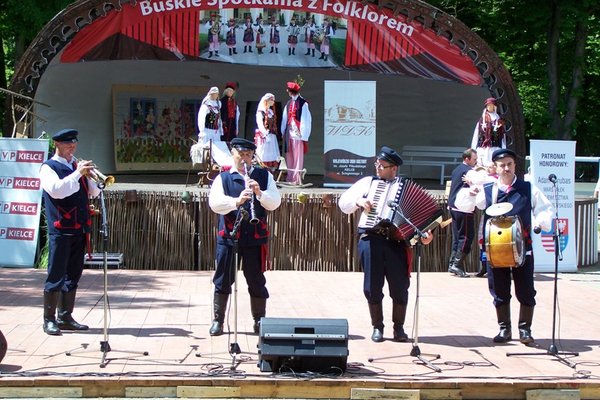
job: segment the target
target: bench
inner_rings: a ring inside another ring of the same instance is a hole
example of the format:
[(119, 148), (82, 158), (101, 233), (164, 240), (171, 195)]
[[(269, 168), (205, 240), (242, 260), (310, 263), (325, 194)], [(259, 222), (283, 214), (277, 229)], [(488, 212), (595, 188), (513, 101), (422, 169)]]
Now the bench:
[(443, 185), (445, 178), (450, 176), (452, 170), (446, 175), (446, 166), (453, 168), (462, 162), (462, 154), (467, 147), (430, 146), (425, 146), (407, 145), (402, 147), (401, 155), (404, 165), (408, 166), (410, 170), (410, 175), (412, 178), (412, 166), (440, 167), (440, 185)]

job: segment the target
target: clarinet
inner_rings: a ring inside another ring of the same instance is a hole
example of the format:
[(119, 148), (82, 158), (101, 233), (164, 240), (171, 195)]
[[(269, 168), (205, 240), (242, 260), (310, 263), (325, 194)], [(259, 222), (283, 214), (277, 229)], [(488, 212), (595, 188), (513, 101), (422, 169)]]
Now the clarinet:
[[(250, 219), (249, 223), (252, 224), (258, 224), (259, 220), (256, 215), (255, 210), (255, 205), (254, 203), (255, 199), (255, 195), (253, 191), (250, 201)], [(246, 188), (249, 188), (248, 184), (249, 178), (250, 180), (248, 166), (246, 162), (243, 162), (245, 172)]]

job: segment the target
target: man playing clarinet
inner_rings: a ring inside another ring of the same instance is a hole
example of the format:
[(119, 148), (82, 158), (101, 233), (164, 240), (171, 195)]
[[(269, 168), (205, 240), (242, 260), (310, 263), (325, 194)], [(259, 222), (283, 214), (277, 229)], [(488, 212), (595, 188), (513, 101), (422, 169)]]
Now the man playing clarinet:
[[(260, 320), (266, 314), (266, 302), (269, 295), (264, 274), (266, 268), (269, 231), (266, 222), (267, 211), (272, 211), (279, 207), (281, 198), (275, 182), (270, 172), (266, 169), (253, 167), (252, 162), (256, 148), (254, 143), (242, 138), (235, 138), (231, 141), (233, 165), (231, 169), (220, 173), (215, 179), (209, 192), (209, 205), (212, 211), (220, 215), (216, 251), (217, 265), (213, 280), (214, 286), (214, 317), (209, 332), (210, 336), (217, 336), (222, 334), (228, 299), (235, 279), (234, 260), (234, 240), (237, 240), (237, 249), (240, 262), (248, 287), (252, 315), (254, 320), (254, 332), (259, 333)], [(236, 235), (232, 237), (233, 228), (240, 213), (249, 216), (242, 220)]]

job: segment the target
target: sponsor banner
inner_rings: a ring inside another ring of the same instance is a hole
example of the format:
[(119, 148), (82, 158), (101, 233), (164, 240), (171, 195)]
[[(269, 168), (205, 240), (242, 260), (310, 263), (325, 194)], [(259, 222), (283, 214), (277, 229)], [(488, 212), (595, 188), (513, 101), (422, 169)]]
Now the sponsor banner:
[(483, 81), (471, 58), (445, 37), (415, 21), (410, 21), (401, 13), (369, 3), (345, 0), (148, 0), (127, 3), (82, 28), (67, 45), (61, 55), (61, 63), (108, 60), (160, 60), (181, 61), (202, 59), (230, 64), (243, 64), (300, 68), (338, 68), (417, 77), (441, 81), (449, 81), (479, 86)]
[(556, 208), (555, 212), (558, 217), (549, 231), (542, 231), (540, 235), (532, 234), (535, 263), (535, 271), (540, 272), (553, 272), (555, 267), (555, 228), (558, 227), (559, 237), (558, 247), (561, 258), (558, 262), (558, 271), (563, 272), (572, 272), (577, 270), (577, 249), (575, 231), (575, 156), (576, 142), (572, 141), (530, 140), (531, 182), (538, 187)]
[(374, 175), (375, 171), (373, 164), (375, 159), (376, 143), (376, 81), (324, 81), (324, 158), (325, 164), (324, 187), (348, 187), (363, 176)]
[(0, 267), (30, 267), (34, 266), (38, 238), (41, 208), (41, 199), (42, 191), (39, 176), (39, 169), (47, 157), (49, 140), (0, 138)]

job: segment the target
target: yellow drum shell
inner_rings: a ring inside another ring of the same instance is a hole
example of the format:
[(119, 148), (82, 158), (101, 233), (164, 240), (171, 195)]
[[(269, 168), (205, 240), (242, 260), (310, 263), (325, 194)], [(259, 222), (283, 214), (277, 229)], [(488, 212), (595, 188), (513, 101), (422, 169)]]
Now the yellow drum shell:
[(524, 247), (521, 222), (517, 216), (509, 216), (507, 217), (497, 217), (488, 219), (485, 228), (485, 242), (487, 261), (494, 268), (509, 268), (518, 267), (522, 265), (524, 258)]

